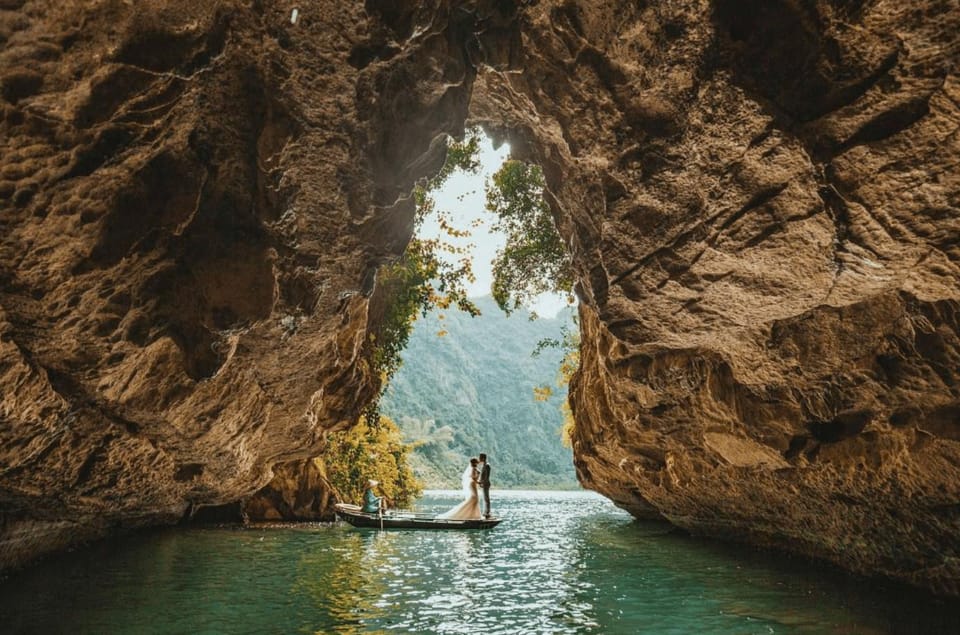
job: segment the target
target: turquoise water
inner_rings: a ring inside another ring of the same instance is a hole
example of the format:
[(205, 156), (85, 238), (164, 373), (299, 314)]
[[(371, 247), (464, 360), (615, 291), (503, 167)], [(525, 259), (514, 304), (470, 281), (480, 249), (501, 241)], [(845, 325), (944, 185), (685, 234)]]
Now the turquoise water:
[[(960, 633), (960, 608), (895, 589), (884, 589), (825, 569), (766, 553), (690, 539), (656, 524), (637, 523), (602, 498), (585, 492), (495, 492), (495, 510), (506, 520), (491, 531), (447, 532), (358, 530), (343, 524), (252, 528), (173, 529), (146, 533), (65, 554), (0, 581), (0, 633), (355, 633), (360, 632), (495, 633)], [(456, 493), (433, 493), (421, 501), (420, 509), (435, 512), (457, 503)]]

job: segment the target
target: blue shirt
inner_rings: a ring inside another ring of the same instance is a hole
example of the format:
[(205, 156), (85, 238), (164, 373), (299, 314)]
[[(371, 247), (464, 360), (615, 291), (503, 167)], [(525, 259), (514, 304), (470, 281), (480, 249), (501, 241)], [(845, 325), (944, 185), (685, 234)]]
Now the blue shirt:
[(367, 488), (364, 493), (362, 511), (366, 513), (377, 513), (380, 509), (380, 504), (381, 498), (375, 495), (372, 488)]

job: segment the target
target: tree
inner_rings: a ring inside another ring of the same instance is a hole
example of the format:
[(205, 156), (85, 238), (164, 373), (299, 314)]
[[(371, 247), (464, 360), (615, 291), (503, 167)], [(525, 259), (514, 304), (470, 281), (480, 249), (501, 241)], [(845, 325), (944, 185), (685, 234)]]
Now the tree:
[[(438, 210), (432, 195), (457, 170), (475, 174), (481, 166), (477, 158), (481, 133), (475, 129), (469, 129), (463, 141), (448, 140), (446, 160), (438, 174), (416, 186), (413, 195), (416, 204), (415, 233), (401, 257), (394, 263), (381, 268), (377, 277), (378, 291), (387, 298), (387, 308), (383, 319), (370, 339), (372, 345), (371, 358), (374, 369), (380, 374), (384, 387), (402, 362), (401, 354), (406, 346), (412, 326), (418, 315), (424, 315), (433, 308), (447, 308), (453, 305), (473, 315), (479, 314), (479, 309), (467, 297), (465, 282), (474, 280), (471, 259), (466, 251), (440, 239), (423, 239), (415, 236), (425, 218), (432, 214), (439, 217), (440, 225), (448, 235), (460, 237), (470, 234), (465, 230), (457, 229), (449, 219), (448, 211)], [(440, 256), (444, 253), (460, 256), (455, 265)]]
[[(546, 292), (565, 293), (572, 304), (573, 271), (571, 260), (556, 229), (549, 207), (543, 196), (545, 183), (541, 169), (536, 165), (513, 160), (504, 163), (486, 188), (487, 202), (486, 209), (499, 218), (493, 228), (507, 234), (506, 246), (498, 252), (493, 264), (493, 296), (500, 308), (508, 313), (530, 303), (538, 295)], [(538, 343), (534, 356), (547, 347), (561, 347), (565, 352), (558, 375), (557, 386), (567, 385), (579, 365), (579, 333), (564, 329), (563, 340), (544, 340)], [(574, 421), (568, 402), (564, 401), (562, 408), (564, 419), (561, 435), (564, 445), (570, 447)], [(554, 392), (550, 386), (534, 387), (534, 399), (541, 401), (549, 400)]]
[[(381, 379), (383, 390), (400, 365), (415, 319), (433, 309), (444, 309), (454, 305), (474, 316), (479, 314), (479, 308), (467, 298), (466, 282), (474, 279), (469, 252), (443, 239), (424, 239), (417, 235), (427, 217), (436, 216), (443, 231), (452, 239), (469, 236), (469, 230), (456, 229), (447, 210), (438, 210), (433, 195), (456, 170), (475, 173), (480, 169), (479, 156), (480, 130), (467, 130), (463, 141), (448, 140), (446, 160), (437, 175), (418, 184), (412, 193), (416, 205), (415, 235), (400, 258), (378, 272), (376, 293), (385, 303), (376, 312), (368, 342), (368, 358)], [(509, 315), (544, 291), (571, 294), (573, 278), (571, 264), (543, 196), (544, 184), (543, 174), (538, 166), (517, 161), (506, 161), (486, 186), (486, 209), (497, 216), (492, 228), (507, 234), (506, 244), (493, 262), (493, 296), (500, 308)], [(365, 411), (365, 424), (369, 430), (376, 430), (383, 420), (379, 407), (382, 391)], [(353, 460), (358, 464), (368, 460), (358, 454)], [(442, 327), (438, 334), (446, 334)]]
[(408, 456), (411, 446), (402, 442), (400, 430), (392, 420), (382, 416), (374, 426), (363, 417), (351, 428), (331, 434), (322, 457), (330, 481), (345, 501), (359, 502), (368, 479), (379, 480), (383, 492), (396, 506), (405, 507), (420, 495), (422, 488), (408, 465)]
[(508, 313), (530, 303), (538, 295), (545, 292), (564, 293), (571, 296), (573, 281), (572, 264), (555, 226), (549, 207), (543, 197), (544, 181), (541, 169), (536, 165), (508, 159), (492, 178), (492, 182), (486, 186), (486, 209), (498, 218), (492, 228), (506, 234), (506, 245), (498, 252), (493, 264), (493, 296), (500, 308)]

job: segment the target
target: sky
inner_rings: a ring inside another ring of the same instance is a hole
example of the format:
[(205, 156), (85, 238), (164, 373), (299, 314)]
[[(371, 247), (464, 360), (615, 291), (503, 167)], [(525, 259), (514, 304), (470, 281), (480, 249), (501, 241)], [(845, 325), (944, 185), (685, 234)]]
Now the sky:
[[(476, 282), (467, 286), (468, 295), (473, 298), (491, 294), (492, 272), (491, 263), (497, 251), (506, 242), (503, 233), (490, 231), (494, 216), (485, 210), (485, 183), (499, 168), (509, 156), (510, 149), (507, 143), (494, 150), (491, 139), (482, 136), (479, 158), (482, 167), (478, 174), (467, 174), (459, 170), (449, 177), (443, 188), (433, 193), (437, 209), (447, 211), (452, 219), (454, 227), (458, 229), (470, 229), (471, 235), (464, 239), (455, 239), (444, 234), (443, 239), (458, 246), (472, 244), (473, 266)], [(567, 305), (566, 299), (558, 294), (541, 294), (529, 309), (546, 318), (554, 317), (558, 311)], [(440, 238), (441, 230), (436, 218), (432, 216), (425, 220), (420, 231), (420, 238)]]

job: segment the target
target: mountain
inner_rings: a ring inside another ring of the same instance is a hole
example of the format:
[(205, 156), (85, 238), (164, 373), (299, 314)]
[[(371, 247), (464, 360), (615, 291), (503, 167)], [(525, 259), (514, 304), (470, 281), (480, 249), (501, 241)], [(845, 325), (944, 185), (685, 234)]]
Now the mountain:
[[(410, 462), (427, 487), (456, 487), (468, 457), (486, 451), (492, 464), (494, 487), (577, 487), (571, 451), (560, 443), (562, 420), (561, 405), (566, 398), (566, 388), (556, 388), (556, 378), (563, 351), (549, 347), (536, 357), (531, 354), (539, 341), (546, 338), (562, 339), (562, 327), (573, 328), (573, 309), (565, 309), (556, 318), (529, 320), (530, 315), (522, 310), (506, 316), (489, 296), (474, 300), (483, 313), (477, 318), (455, 309), (434, 312), (418, 319), (403, 356), (404, 363), (392, 379), (381, 402), (382, 412), (397, 421), (407, 440), (418, 444)], [(554, 387), (554, 394), (546, 401), (535, 401), (533, 388), (544, 385)]]

